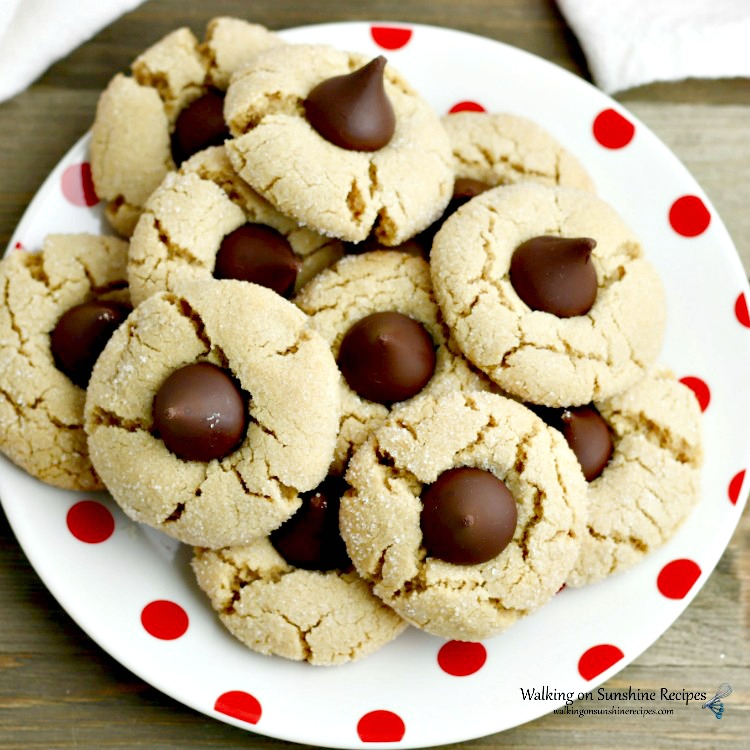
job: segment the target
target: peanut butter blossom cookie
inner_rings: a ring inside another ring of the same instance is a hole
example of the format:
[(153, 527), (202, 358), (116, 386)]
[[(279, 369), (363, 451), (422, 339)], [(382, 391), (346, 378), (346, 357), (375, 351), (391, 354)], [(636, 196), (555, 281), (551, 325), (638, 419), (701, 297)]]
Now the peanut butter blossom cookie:
[(112, 226), (123, 235), (130, 236), (145, 202), (167, 173), (189, 156), (209, 146), (221, 144), (229, 135), (223, 116), (223, 99), (231, 74), (262, 50), (281, 43), (278, 37), (261, 26), (232, 18), (216, 18), (209, 22), (202, 44), (188, 28), (177, 29), (146, 50), (132, 63), (132, 78), (118, 73), (100, 97), (93, 126), (90, 157), (93, 181), (97, 195), (107, 202), (105, 213)]
[[(484, 112), (460, 112), (445, 116), (442, 121), (451, 143), (455, 179), (451, 198), (442, 215), (427, 228), (394, 249), (429, 257), (434, 236), (443, 224), (455, 211), (472, 198), (493, 187), (524, 181), (530, 181), (551, 185), (562, 185), (595, 192), (592, 181), (578, 161), (541, 127), (526, 118), (508, 114), (492, 114)], [(374, 235), (361, 243), (347, 246), (347, 252), (354, 253), (377, 249), (382, 245)]]
[(319, 665), (337, 664), (361, 658), (393, 639), (408, 625), (372, 593), (370, 587), (353, 570), (338, 530), (339, 499), (346, 486), (341, 478), (331, 477), (313, 491), (303, 495), (303, 504), (297, 512), (268, 538), (258, 540), (249, 545), (214, 551), (197, 548), (192, 564), (199, 585), (208, 595), (222, 622), (233, 635), (253, 650)]
[(432, 394), (436, 395), (459, 389), (479, 390), (489, 388), (491, 384), (464, 359), (450, 340), (433, 296), (428, 265), (424, 259), (395, 251), (382, 250), (344, 258), (310, 282), (295, 299), (296, 304), (311, 317), (311, 325), (328, 343), (342, 373), (342, 409), (334, 469), (342, 472), (353, 449), (364, 441), (369, 433), (385, 419), (391, 410), (421, 395)]
[(0, 450), (26, 471), (45, 482), (67, 489), (102, 489), (102, 483), (91, 465), (83, 423), (85, 392), (94, 363), (111, 335), (127, 316), (130, 310), (126, 278), (127, 243), (116, 238), (79, 234), (47, 236), (40, 252), (14, 251), (0, 262), (0, 297), (4, 302), (0, 309)]
[(139, 305), (108, 343), (93, 372), (86, 403), (86, 424), (92, 461), (116, 501), (132, 519), (147, 524), (189, 544), (215, 548), (246, 543), (275, 529), (300, 506), (299, 493), (316, 487), (325, 476), (333, 456), (339, 413), (339, 374), (327, 344), (310, 326), (306, 315), (271, 290), (246, 282), (210, 279), (176, 284), (173, 292), (153, 295)]
[(630, 568), (672, 537), (700, 498), (700, 470), (702, 454), (700, 407), (692, 392), (668, 371), (661, 369), (648, 375), (624, 393), (591, 406), (575, 409), (565, 418), (569, 442), (592, 478), (588, 486), (589, 514), (579, 557), (566, 583), (572, 586), (582, 586)]
[(646, 260), (638, 239), (606, 203), (586, 192), (570, 188), (552, 187), (527, 182), (493, 189), (475, 197), (447, 220), (436, 236), (432, 247), (431, 270), (437, 301), (464, 355), (504, 390), (525, 401), (552, 406), (577, 406), (617, 394), (638, 381), (654, 362), (660, 350), (665, 324), (664, 290), (654, 267)]
[(433, 110), (383, 58), (371, 59), (320, 45), (292, 45), (265, 51), (235, 75), (227, 93), (225, 113), (233, 138), (227, 145), (229, 156), (241, 176), (284, 214), (317, 231), (357, 243), (373, 232), (384, 245), (395, 245), (425, 228), (441, 214), (451, 195), (453, 180), (450, 147), (447, 135)]
[[(446, 220), (459, 208), (474, 197), (495, 186), (530, 181), (551, 185), (562, 185), (595, 192), (592, 181), (579, 162), (548, 133), (534, 122), (516, 115), (481, 112), (460, 112), (444, 116), (442, 121), (450, 140), (453, 153), (454, 181), (452, 196), (442, 215), (426, 229), (398, 246), (399, 250), (429, 257), (434, 236)], [(372, 251), (380, 244), (374, 236), (361, 244)], [(348, 252), (357, 252), (355, 244)]]
[(178, 281), (203, 278), (234, 279), (253, 282), (272, 289), (283, 296), (290, 296), (318, 272), (343, 254), (342, 243), (301, 227), (277, 211), (238, 176), (228, 159), (223, 145), (203, 150), (184, 163), (179, 173), (170, 173), (149, 199), (133, 234), (129, 255), (128, 270), (134, 303), (138, 304), (152, 293), (171, 290)]
[(577, 561), (586, 519), (586, 484), (575, 456), (561, 435), (525, 406), (496, 394), (455, 392), (438, 398), (422, 397), (395, 413), (353, 454), (345, 477), (351, 488), (341, 499), (340, 528), (349, 554), (359, 574), (373, 584), (373, 591), (409, 622), (439, 636), (472, 641), (500, 633), (553, 597)]
[(441, 119), (451, 141), (456, 182), (466, 191), (472, 186), (474, 194), (499, 185), (506, 185), (528, 180), (549, 185), (559, 185), (594, 192), (593, 182), (579, 161), (541, 126), (526, 118), (512, 114), (464, 111), (447, 115)]

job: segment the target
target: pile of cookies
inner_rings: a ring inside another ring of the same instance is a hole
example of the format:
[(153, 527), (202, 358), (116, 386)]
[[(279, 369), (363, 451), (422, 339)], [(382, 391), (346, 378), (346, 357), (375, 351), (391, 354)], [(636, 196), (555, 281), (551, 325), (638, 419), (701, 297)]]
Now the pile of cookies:
[(464, 112), (440, 118), (384, 57), (370, 58), (320, 45), (287, 45), (267, 29), (238, 19), (216, 18), (200, 43), (187, 28), (172, 32), (133, 61), (132, 75), (116, 75), (100, 98), (91, 138), (91, 174), (117, 236), (51, 235), (37, 253), (13, 253), (0, 263), (0, 450), (39, 479), (70, 490), (106, 488), (127, 515), (195, 548), (192, 565), (198, 584), (229, 631), (254, 651), (332, 665), (364, 656), (396, 637), (409, 624), (446, 638), (472, 640), (494, 636), (550, 600), (563, 585), (584, 586), (629, 568), (670, 537), (699, 498), (700, 412), (693, 394), (657, 362), (665, 327), (665, 292), (637, 237), (596, 193), (584, 168), (539, 125), (512, 114)]

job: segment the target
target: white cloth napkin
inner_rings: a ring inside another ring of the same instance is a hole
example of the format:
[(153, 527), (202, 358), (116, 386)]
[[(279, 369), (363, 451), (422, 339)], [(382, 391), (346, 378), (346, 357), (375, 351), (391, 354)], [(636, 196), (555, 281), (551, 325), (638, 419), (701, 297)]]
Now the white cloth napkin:
[(579, 40), (595, 83), (608, 94), (650, 82), (678, 80), (690, 77), (701, 78), (750, 77), (750, 0), (557, 0), (560, 10)]
[(140, 4), (144, 0), (0, 0), (0, 101), (6, 100), (24, 89), (54, 62), (63, 57), (119, 16)]

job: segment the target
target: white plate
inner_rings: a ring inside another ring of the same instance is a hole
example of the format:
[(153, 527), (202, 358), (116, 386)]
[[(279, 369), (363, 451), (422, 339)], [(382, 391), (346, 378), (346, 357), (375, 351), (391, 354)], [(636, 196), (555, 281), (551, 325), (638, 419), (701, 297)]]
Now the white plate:
[[(666, 147), (635, 117), (590, 85), (545, 61), (494, 41), (455, 31), (418, 25), (339, 23), (283, 31), (287, 41), (325, 43), (374, 55), (383, 53), (442, 114), (459, 102), (472, 101), (490, 110), (526, 115), (545, 127), (584, 162), (600, 192), (640, 235), (667, 288), (669, 319), (662, 359), (680, 377), (696, 378), (707, 386), (710, 399), (704, 412), (705, 458), (702, 501), (675, 538), (632, 571), (584, 590), (563, 590), (551, 603), (503, 635), (466, 649), (413, 630), (357, 664), (319, 669), (251, 653), (224, 631), (189, 573), (187, 548), (127, 520), (106, 495), (95, 497), (100, 506), (76, 505), (87, 497), (43, 486), (4, 460), (0, 465), (0, 495), (16, 536), (40, 577), (65, 609), (99, 645), (135, 674), (175, 699), (210, 716), (273, 737), (328, 747), (415, 747), (460, 741), (500, 731), (536, 718), (562, 704), (562, 700), (523, 701), (520, 688), (547, 687), (575, 694), (592, 690), (638, 656), (672, 624), (710, 574), (729, 541), (744, 504), (743, 473), (750, 464), (750, 442), (746, 422), (750, 401), (746, 380), (750, 367), (750, 332), (747, 309), (750, 296), (744, 270), (726, 230), (699, 186)], [(47, 232), (106, 231), (100, 206), (87, 206), (80, 188), (80, 164), (88, 160), (86, 137), (73, 147), (45, 182), (20, 223), (9, 247), (38, 248)], [(87, 508), (104, 508), (115, 529), (104, 541), (80, 542), (68, 528), (79, 530)], [(618, 129), (607, 128), (607, 109), (621, 114), (636, 129), (628, 145), (603, 146), (595, 137), (627, 140)], [(694, 236), (684, 236), (672, 227), (693, 233), (702, 228), (700, 209), (681, 217), (679, 207), (707, 209), (710, 224)], [(216, 709), (218, 698), (233, 690), (238, 702), (223, 698), (218, 708), (245, 707), (233, 717)], [(465, 668), (482, 666), (464, 677), (449, 674), (456, 660)], [(153, 619), (169, 632), (150, 635)]]

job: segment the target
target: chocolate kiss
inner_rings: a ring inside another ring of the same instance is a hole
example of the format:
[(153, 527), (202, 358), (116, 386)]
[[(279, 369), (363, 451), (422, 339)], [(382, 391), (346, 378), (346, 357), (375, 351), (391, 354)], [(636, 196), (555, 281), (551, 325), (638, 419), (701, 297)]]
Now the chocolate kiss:
[(304, 103), (306, 116), (311, 125), (323, 138), (340, 147), (348, 150), (375, 151), (388, 144), (395, 130), (395, 116), (393, 108), (384, 88), (383, 75), (386, 63), (385, 57), (379, 56), (363, 67), (348, 74), (325, 79), (311, 91)]
[(222, 145), (230, 136), (223, 114), (224, 94), (217, 91), (209, 90), (206, 94), (194, 101), (181, 111), (175, 123), (172, 139), (172, 152), (175, 163), (180, 164), (196, 153), (209, 147)]
[(510, 266), (510, 280), (519, 297), (532, 309), (548, 312), (562, 318), (583, 315), (591, 309), (597, 295), (597, 275), (590, 256), (597, 242), (590, 238), (566, 238), (554, 236), (538, 236), (518, 245), (512, 256)]
[(607, 423), (593, 404), (583, 406), (559, 408), (525, 404), (533, 411), (548, 425), (562, 433), (579, 462), (586, 480), (590, 482), (601, 474), (608, 463), (614, 451), (613, 439)]
[(613, 441), (607, 423), (593, 406), (582, 406), (563, 410), (560, 418), (562, 425), (562, 432), (566, 440), (578, 459), (586, 479), (590, 482), (601, 474), (612, 456), (613, 450)]
[(315, 490), (301, 494), (302, 504), (295, 514), (270, 534), (270, 540), (277, 551), (292, 566), (309, 570), (325, 571), (335, 569), (348, 569), (351, 565), (345, 545), (339, 533), (339, 516), (340, 498), (349, 487), (341, 477), (329, 475)]
[(94, 364), (113, 333), (124, 320), (132, 309), (129, 305), (113, 301), (95, 300), (74, 306), (63, 314), (50, 334), (50, 347), (56, 366), (75, 384), (85, 389), (88, 384)]
[(423, 491), (420, 524), (423, 538), (422, 542), (429, 555), (453, 564), (473, 565), (490, 560), (500, 554), (513, 538), (517, 523), (517, 504), (506, 485), (489, 471), (473, 467), (461, 467), (447, 470), (440, 475), (437, 480)]
[(235, 450), (245, 437), (247, 425), (247, 407), (241, 390), (230, 374), (221, 368), (206, 362), (200, 362), (181, 367), (170, 374), (159, 388), (153, 401), (152, 410), (154, 431), (172, 453), (185, 460), (205, 462), (222, 458)]
[(389, 404), (411, 398), (421, 391), (434, 374), (436, 358), (433, 340), (425, 328), (416, 320), (397, 312), (381, 311), (366, 316), (350, 327), (342, 340), (339, 351), (338, 364), (346, 383), (361, 397), (378, 403)]

